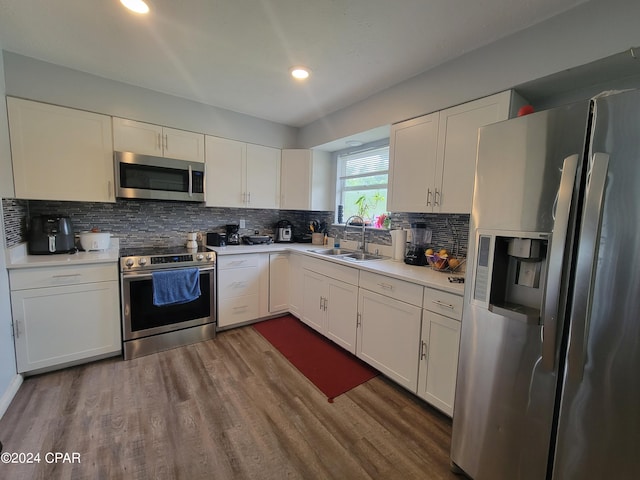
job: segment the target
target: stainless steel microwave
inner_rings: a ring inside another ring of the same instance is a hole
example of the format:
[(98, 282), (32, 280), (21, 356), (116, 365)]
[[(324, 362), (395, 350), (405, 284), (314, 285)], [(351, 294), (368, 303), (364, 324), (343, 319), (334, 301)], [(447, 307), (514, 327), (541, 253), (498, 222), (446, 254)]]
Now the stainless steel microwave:
[(124, 152), (115, 152), (114, 157), (115, 165), (116, 197), (124, 198), (189, 201), (194, 202), (204, 202), (205, 167), (203, 163)]

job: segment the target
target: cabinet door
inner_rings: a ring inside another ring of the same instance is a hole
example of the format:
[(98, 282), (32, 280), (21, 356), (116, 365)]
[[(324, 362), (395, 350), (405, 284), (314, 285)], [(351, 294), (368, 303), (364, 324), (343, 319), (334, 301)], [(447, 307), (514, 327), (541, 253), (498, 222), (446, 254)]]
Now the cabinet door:
[(244, 207), (244, 167), (246, 155), (246, 143), (210, 136), (206, 136), (205, 140), (206, 146), (206, 187), (205, 200), (206, 206), (233, 207)]
[(460, 322), (432, 312), (424, 310), (423, 315), (423, 326), (421, 338), (421, 356), (417, 394), (440, 410), (449, 415), (453, 415), (453, 410), (457, 372), (460, 329)]
[(326, 303), (327, 325), (326, 336), (337, 344), (353, 354), (356, 354), (356, 339), (358, 304), (358, 287), (347, 283), (332, 279), (328, 279), (328, 299)]
[(247, 207), (254, 208), (279, 208), (280, 194), (280, 175), (281, 153), (279, 149), (250, 144), (247, 144), (246, 157), (246, 174), (245, 201)]
[(165, 157), (198, 162), (205, 162), (204, 135), (192, 132), (163, 127), (163, 140), (164, 148), (163, 153)]
[(312, 169), (311, 150), (303, 149), (283, 149), (282, 154), (281, 187), (281, 209), (306, 210), (311, 210), (311, 181)]
[(112, 281), (77, 285), (13, 291), (11, 295), (15, 334), (16, 356), (18, 373), (22, 373), (65, 364), (88, 358), (120, 352), (121, 347), (118, 282)]
[(146, 155), (163, 156), (163, 150), (162, 127), (157, 125), (125, 119), (113, 117), (113, 138), (114, 150), (118, 151), (138, 153)]
[(421, 321), (422, 309), (360, 288), (358, 309), (359, 315), (359, 322), (357, 340), (357, 356), (373, 366), (405, 388), (415, 392), (417, 387)]
[(470, 213), (475, 177), (475, 169), (478, 134), (478, 129), (483, 126), (509, 118), (511, 92), (507, 91), (502, 93), (463, 104), (440, 112), (439, 118), (438, 141), (438, 168), (436, 172), (436, 185), (437, 191), (434, 211), (442, 213)]
[(290, 252), (289, 263), (289, 311), (298, 318), (302, 318), (304, 295), (304, 280), (303, 276), (302, 259), (301, 255)]
[(438, 125), (438, 112), (397, 124), (392, 126), (390, 142), (390, 160), (388, 204), (387, 208), (391, 211), (410, 212), (424, 212), (432, 210), (435, 195), (434, 186), (434, 180), (436, 172)]
[(111, 120), (108, 116), (9, 97), (7, 101), (10, 131), (15, 192), (17, 198), (29, 199), (80, 201), (115, 202), (114, 175)]
[(289, 255), (284, 253), (269, 254), (269, 313), (274, 313), (288, 310), (289, 306), (289, 292), (290, 288), (289, 275)]
[(303, 272), (303, 310), (301, 320), (308, 325), (324, 335), (326, 331), (326, 300), (327, 296), (326, 289), (326, 277), (315, 273), (305, 269)]

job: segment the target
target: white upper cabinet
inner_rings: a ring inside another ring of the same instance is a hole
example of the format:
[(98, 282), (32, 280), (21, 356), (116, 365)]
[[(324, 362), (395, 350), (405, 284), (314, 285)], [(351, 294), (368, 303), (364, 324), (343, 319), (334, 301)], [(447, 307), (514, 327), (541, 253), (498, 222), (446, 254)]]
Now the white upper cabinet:
[(334, 209), (333, 201), (331, 153), (322, 151), (303, 149), (282, 149), (281, 189), (280, 208), (294, 210), (318, 210), (325, 211)]
[(390, 161), (388, 199), (387, 210), (394, 212), (427, 212), (427, 206), (433, 202), (437, 152), (438, 124), (439, 116), (438, 112), (403, 122), (392, 126), (390, 140)]
[(111, 117), (79, 110), (8, 97), (7, 102), (15, 191), (16, 198), (29, 199), (75, 201), (115, 202)]
[(441, 111), (439, 115), (438, 142), (438, 150), (435, 180), (438, 191), (433, 207), (433, 212), (448, 213), (470, 213), (471, 209), (474, 183), (478, 133), (480, 127), (509, 118), (512, 95), (511, 91), (504, 92)]
[(204, 145), (204, 135), (192, 132), (165, 127), (121, 118), (113, 117), (113, 136), (114, 150), (192, 161), (204, 162), (205, 158)]
[(207, 206), (259, 208), (279, 208), (280, 188), (280, 171), (281, 153), (279, 149), (251, 144), (212, 136), (206, 136), (206, 167), (207, 171), (205, 192)]
[(512, 90), (497, 94), (393, 125), (390, 142), (390, 165), (389, 210), (399, 212), (470, 213), (475, 175), (475, 167), (478, 129), (485, 125), (508, 119), (515, 106), (521, 105), (521, 100)]

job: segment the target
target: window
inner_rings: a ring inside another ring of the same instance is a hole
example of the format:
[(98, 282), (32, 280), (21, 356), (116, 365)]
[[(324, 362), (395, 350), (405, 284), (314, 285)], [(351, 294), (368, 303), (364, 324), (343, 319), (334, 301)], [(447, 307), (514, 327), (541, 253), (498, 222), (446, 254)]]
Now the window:
[(344, 223), (351, 215), (358, 215), (364, 218), (365, 222), (373, 226), (382, 227), (384, 218), (379, 219), (380, 214), (386, 214), (386, 208), (389, 162), (389, 146), (387, 141), (384, 145), (380, 145), (356, 151), (350, 151), (338, 154), (337, 161), (338, 172), (337, 199), (338, 204), (343, 206), (343, 217), (337, 219), (339, 223)]

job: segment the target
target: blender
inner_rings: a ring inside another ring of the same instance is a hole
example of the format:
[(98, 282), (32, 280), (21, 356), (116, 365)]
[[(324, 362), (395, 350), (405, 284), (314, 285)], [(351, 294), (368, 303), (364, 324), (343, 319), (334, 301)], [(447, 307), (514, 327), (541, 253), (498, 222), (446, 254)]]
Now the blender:
[(410, 228), (411, 234), (411, 241), (406, 253), (404, 261), (406, 264), (413, 265), (423, 266), (427, 264), (425, 253), (428, 241), (430, 241), (430, 235), (431, 231), (427, 229), (426, 223), (412, 223)]

